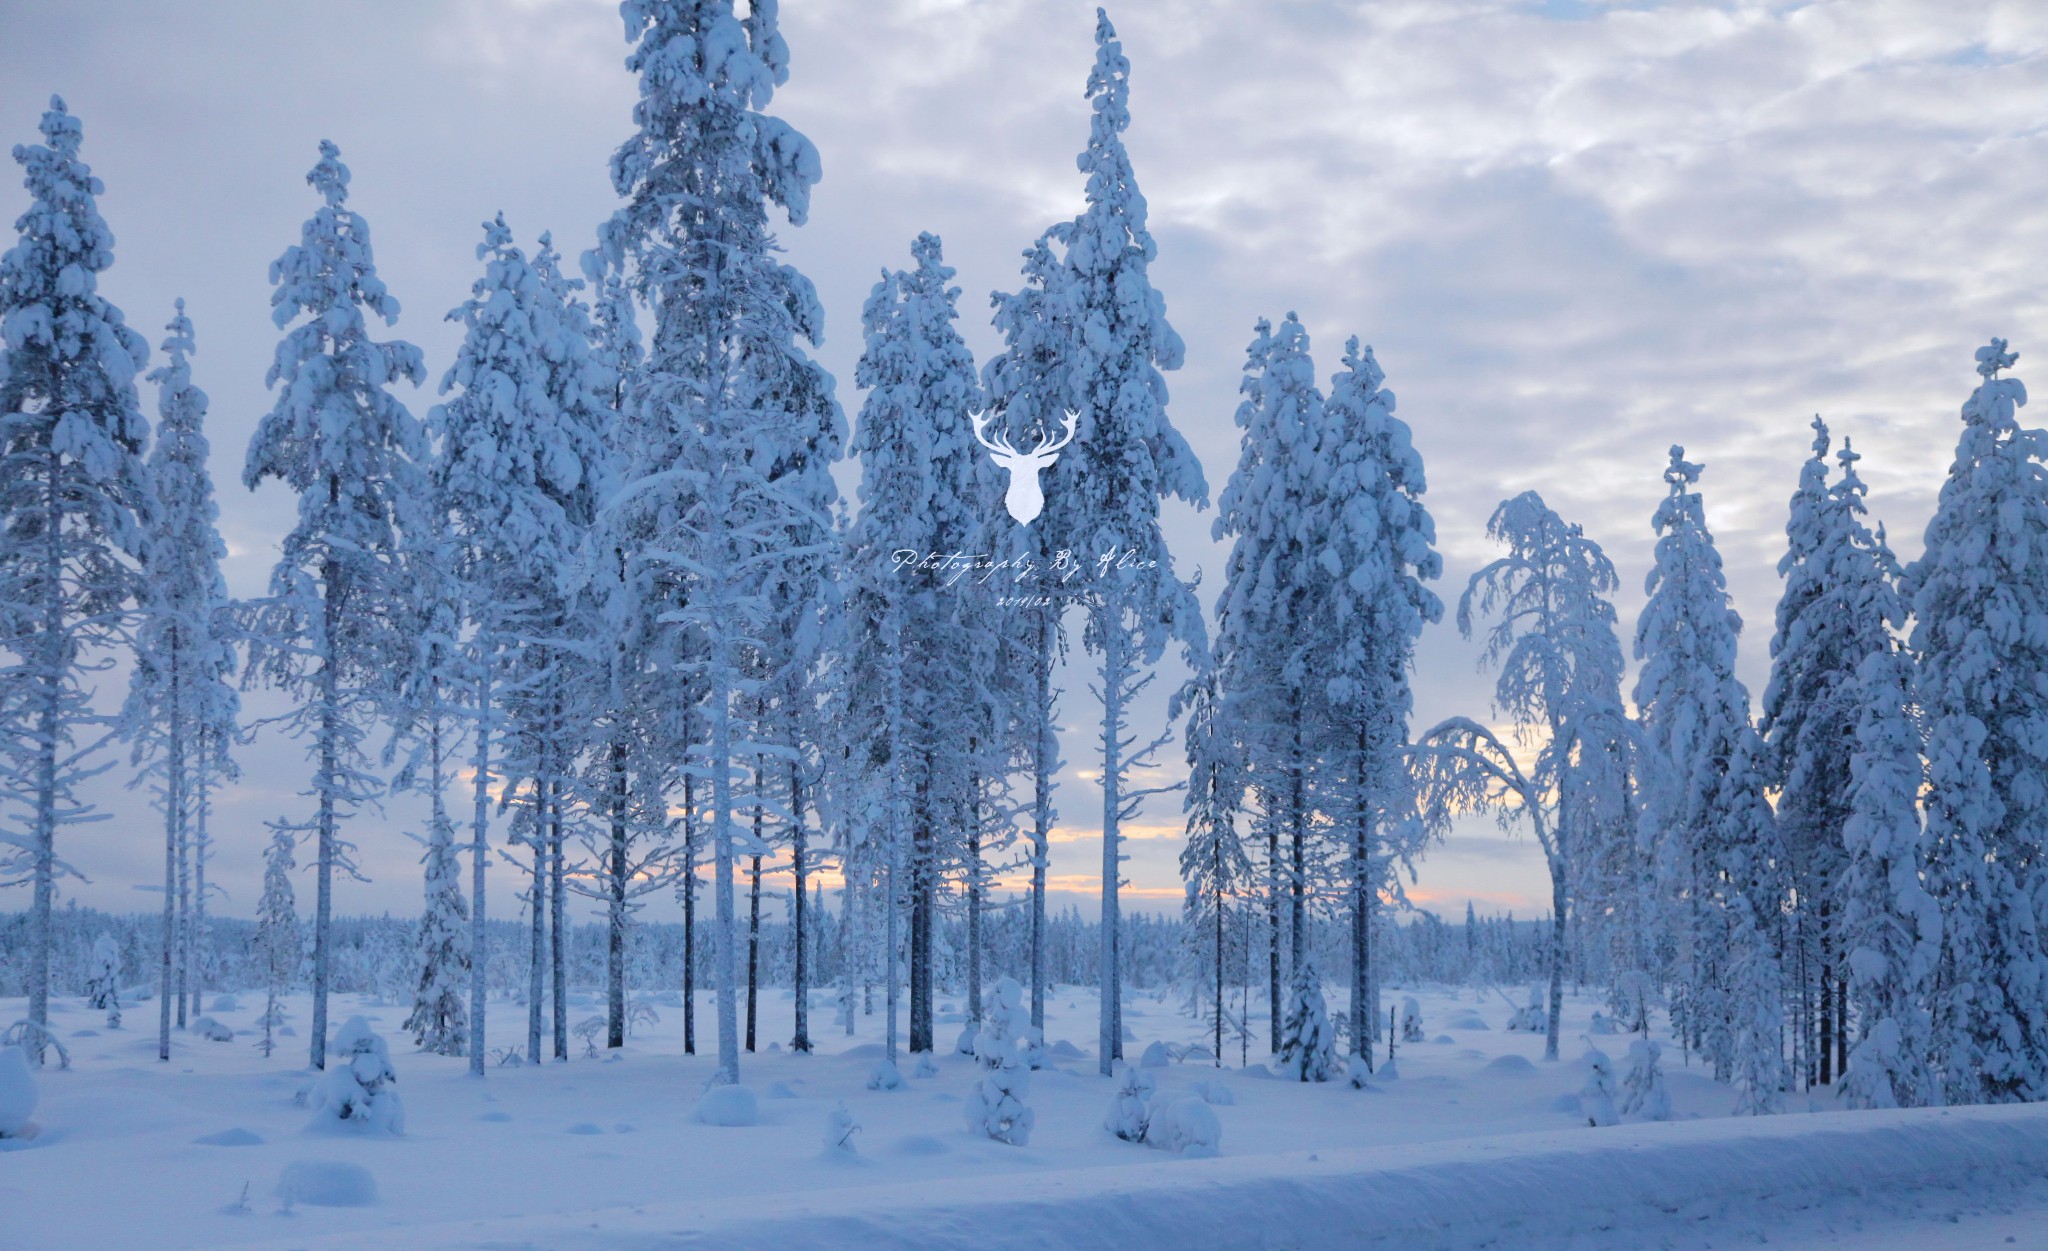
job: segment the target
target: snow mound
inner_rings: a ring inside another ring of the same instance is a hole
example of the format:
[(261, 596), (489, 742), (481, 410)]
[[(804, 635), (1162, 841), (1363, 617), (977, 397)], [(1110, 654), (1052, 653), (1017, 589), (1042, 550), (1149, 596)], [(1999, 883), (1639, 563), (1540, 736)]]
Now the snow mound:
[(368, 1206), (377, 1200), (377, 1188), (374, 1178), (368, 1169), (356, 1164), (332, 1161), (299, 1161), (286, 1165), (277, 1187), (278, 1194), (289, 1202), (318, 1206), (343, 1207)]
[(211, 1041), (220, 1042), (231, 1042), (235, 1034), (232, 1028), (212, 1016), (201, 1016), (192, 1021), (189, 1028), (191, 1032)]
[(1063, 1039), (1056, 1041), (1046, 1049), (1046, 1054), (1051, 1058), (1058, 1061), (1071, 1061), (1085, 1059), (1086, 1053), (1069, 1041)]
[(74, 1038), (88, 1038), (100, 1036), (100, 1031), (92, 1028), (84, 1028), (76, 1030), (70, 1032), (69, 1037)]
[(216, 995), (209, 1009), (213, 1012), (226, 1012), (239, 1010), (241, 1005), (236, 995), (229, 993)]
[(1453, 1030), (1476, 1031), (1487, 1031), (1491, 1028), (1476, 1012), (1467, 1011), (1453, 1014), (1444, 1024), (1444, 1028)]
[(1432, 1044), (1451, 1044), (1455, 1042), (1454, 1038), (1447, 1034), (1440, 1034), (1429, 1040)]
[(1155, 1101), (1144, 1138), (1148, 1144), (1192, 1158), (1216, 1156), (1219, 1152), (1221, 1132), (1220, 1121), (1208, 1103), (1196, 1096), (1184, 1095)]
[(1525, 1057), (1514, 1054), (1507, 1054), (1496, 1057), (1484, 1066), (1484, 1071), (1500, 1076), (1520, 1077), (1533, 1075), (1536, 1071), (1534, 1064)]
[(753, 1092), (747, 1086), (732, 1084), (713, 1086), (699, 1101), (696, 1111), (696, 1119), (704, 1124), (725, 1127), (743, 1127), (756, 1125), (758, 1121), (758, 1106)]
[(792, 1100), (801, 1097), (784, 1081), (775, 1081), (768, 1087), (766, 1097), (771, 1099), (786, 1100)]
[[(1373, 1076), (1383, 1080), (1391, 1081), (1399, 1080), (1400, 1074), (1397, 1061), (1389, 1058), (1374, 1071)], [(1508, 1057), (1515, 1059), (1520, 1059), (1520, 1057)]]
[(1230, 1088), (1220, 1080), (1195, 1081), (1190, 1084), (1189, 1090), (1209, 1104), (1216, 1106), (1234, 1106), (1236, 1101)]
[(1171, 1064), (1171, 1055), (1162, 1041), (1154, 1041), (1145, 1048), (1140, 1057), (1139, 1066), (1145, 1068), (1165, 1068)]
[(867, 1089), (874, 1091), (886, 1091), (902, 1089), (905, 1083), (899, 1071), (893, 1063), (885, 1058), (878, 1061), (870, 1073), (866, 1083)]
[(30, 1115), (37, 1105), (38, 1095), (26, 1054), (19, 1046), (0, 1047), (0, 1138), (20, 1136), (27, 1128)]
[(896, 1140), (892, 1145), (895, 1152), (902, 1155), (918, 1157), (931, 1157), (950, 1153), (951, 1148), (937, 1138), (929, 1135), (907, 1135)]
[(193, 1140), (195, 1144), (229, 1147), (261, 1145), (265, 1141), (261, 1136), (242, 1128), (237, 1127), (200, 1137)]
[(971, 1056), (975, 1054), (975, 1047), (978, 1034), (978, 1026), (970, 1024), (961, 1031), (956, 1040), (954, 1053), (960, 1055)]
[(574, 1135), (600, 1135), (605, 1132), (602, 1127), (593, 1123), (583, 1122), (569, 1126), (565, 1132)]

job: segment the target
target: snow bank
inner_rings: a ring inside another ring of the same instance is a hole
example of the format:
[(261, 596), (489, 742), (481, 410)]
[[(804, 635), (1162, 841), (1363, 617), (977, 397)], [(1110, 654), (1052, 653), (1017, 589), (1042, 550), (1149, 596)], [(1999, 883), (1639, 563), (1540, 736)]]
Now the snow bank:
[(704, 1124), (723, 1127), (746, 1127), (758, 1124), (758, 1105), (753, 1091), (744, 1085), (722, 1084), (711, 1087), (700, 1100), (696, 1110), (696, 1118)]
[(291, 1202), (317, 1206), (344, 1207), (368, 1206), (376, 1201), (377, 1189), (373, 1176), (368, 1169), (356, 1164), (330, 1161), (299, 1161), (286, 1165), (276, 1189), (279, 1195)]
[(289, 1245), (315, 1251), (449, 1251), (486, 1246), (564, 1251), (642, 1251), (680, 1245), (779, 1251), (798, 1246), (825, 1251), (893, 1245), (1024, 1249), (1260, 1245), (1300, 1248), (1413, 1248), (1452, 1251), (1513, 1245), (1519, 1251), (1637, 1247), (1700, 1234), (1703, 1221), (1735, 1211), (1763, 1221), (1852, 1197), (1861, 1211), (1902, 1210), (1932, 1190), (1966, 1186), (1983, 1193), (2024, 1185), (2048, 1172), (2048, 1104), (1937, 1110), (1831, 1113), (1631, 1125), (1436, 1143), (1173, 1162), (1020, 1174), (973, 1194), (958, 1186), (908, 1185), (792, 1191), (769, 1213), (756, 1195), (580, 1214), (362, 1231), (331, 1239), (294, 1239)]

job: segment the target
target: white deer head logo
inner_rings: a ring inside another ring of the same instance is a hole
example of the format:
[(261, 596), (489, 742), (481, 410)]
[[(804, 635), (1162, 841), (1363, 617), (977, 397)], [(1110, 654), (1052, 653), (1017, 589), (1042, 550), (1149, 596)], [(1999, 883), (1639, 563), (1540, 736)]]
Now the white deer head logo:
[(1056, 439), (1041, 437), (1036, 447), (1021, 451), (1012, 446), (999, 431), (992, 442), (984, 432), (994, 414), (971, 413), (976, 440), (992, 454), (996, 464), (1009, 475), (1005, 503), (1010, 514), (1019, 524), (1029, 524), (1042, 513), (1044, 498), (1039, 482), (1039, 472), (1055, 462), (1058, 454), (1072, 439), (1078, 422), (1078, 412), (1067, 410), (1065, 430)]

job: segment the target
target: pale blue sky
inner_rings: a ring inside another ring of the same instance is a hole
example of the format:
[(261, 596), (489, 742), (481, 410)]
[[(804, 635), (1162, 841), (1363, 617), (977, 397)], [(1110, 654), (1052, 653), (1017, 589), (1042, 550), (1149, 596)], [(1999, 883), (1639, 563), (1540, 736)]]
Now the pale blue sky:
[[(1905, 555), (1916, 551), (1972, 377), (1970, 351), (1993, 333), (2012, 339), (2024, 378), (2046, 335), (2048, 5), (1921, 0), (1794, 4), (1404, 3), (1336, 4), (1147, 0), (1112, 10), (1133, 68), (1131, 150), (1160, 249), (1152, 274), (1189, 349), (1170, 407), (1219, 491), (1235, 457), (1235, 384), (1254, 318), (1301, 312), (1327, 377), (1349, 333), (1373, 343), (1428, 464), (1450, 600), (1489, 551), (1482, 526), (1495, 501), (1532, 487), (1603, 542), (1624, 573), (1621, 619), (1632, 630), (1668, 444), (1707, 464), (1703, 488), (1744, 619), (1742, 676), (1761, 689), (1785, 507), (1817, 411), (1861, 449), (1873, 507)], [(292, 502), (275, 483), (252, 495), (237, 480), (273, 344), (265, 272), (315, 204), (302, 180), (321, 137), (340, 143), (386, 279), (437, 381), (457, 340), (441, 316), (468, 292), (479, 223), (502, 209), (523, 244), (548, 227), (566, 251), (580, 247), (614, 203), (604, 167), (635, 97), (614, 5), (601, 0), (358, 0), (326, 6), (243, 2), (177, 5), (0, 2), (0, 141), (27, 142), (52, 90), (80, 116), (118, 254), (101, 287), (154, 343), (180, 294), (196, 323), (235, 591), (260, 592)], [(818, 143), (825, 168), (808, 227), (783, 232), (791, 260), (817, 281), (828, 314), (824, 356), (851, 416), (859, 307), (880, 266), (902, 266), (919, 230), (941, 233), (963, 289), (963, 330), (979, 356), (994, 349), (985, 294), (1013, 286), (1018, 252), (1048, 223), (1078, 211), (1094, 6), (1069, 0), (784, 0), (793, 76), (773, 107)], [(1415, 893), (1432, 907), (1540, 911), (1547, 892), (1534, 846), (1481, 827), (1432, 852)], [(299, 747), (272, 738), (244, 751), (249, 778), (222, 807), (218, 872), (238, 913), (254, 901), (263, 819), (306, 810)], [(77, 897), (104, 906), (137, 906), (161, 862), (152, 815), (111, 781), (101, 797), (118, 819), (67, 833), (64, 853), (95, 879)], [(341, 886), (342, 910), (410, 912), (418, 901), (409, 804), (352, 825), (374, 884)], [(1424, 640), (1417, 721), (1486, 710), (1486, 685), (1448, 624)], [(1128, 872), (1139, 899), (1172, 906), (1178, 811), (1170, 799), (1146, 817)], [(1099, 793), (1070, 771), (1055, 876), (1091, 895)], [(1168, 518), (1181, 569), (1205, 571), (1210, 604), (1222, 558), (1205, 517), (1175, 508)], [(1067, 756), (1085, 773), (1090, 700), (1069, 681)], [(26, 197), (10, 177), (0, 210), (11, 221)]]

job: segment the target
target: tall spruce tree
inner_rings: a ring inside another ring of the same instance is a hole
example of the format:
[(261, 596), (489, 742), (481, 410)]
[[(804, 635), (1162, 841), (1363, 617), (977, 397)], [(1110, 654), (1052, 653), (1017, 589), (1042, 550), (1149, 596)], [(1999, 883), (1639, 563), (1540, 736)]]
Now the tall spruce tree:
[(1322, 576), (1310, 540), (1312, 482), (1324, 414), (1305, 329), (1291, 312), (1277, 331), (1261, 317), (1248, 350), (1236, 422), (1242, 431), (1239, 462), (1219, 499), (1213, 537), (1233, 539), (1217, 606), (1218, 628), (1212, 655), (1226, 724), (1239, 758), (1239, 774), (1251, 789), (1264, 850), (1268, 991), (1273, 1051), (1280, 1051), (1282, 969), (1299, 965), (1306, 953), (1312, 804), (1309, 790), (1317, 732), (1309, 699), (1310, 671), (1322, 650), (1309, 625)]
[(2048, 964), (2037, 914), (2047, 896), (2048, 742), (2038, 728), (2048, 719), (2048, 638), (2033, 624), (2048, 617), (2048, 432), (2019, 426), (2016, 410), (2027, 400), (2022, 382), (2002, 375), (2018, 358), (1995, 338), (1975, 354), (1981, 382), (1961, 410), (1964, 427), (1919, 559), (1908, 567), (1902, 586), (1913, 607), (1912, 650), (1918, 665), (1917, 693), (1927, 722), (1927, 873), (1943, 912), (1945, 956), (1937, 986), (1938, 1041), (1949, 1102), (2004, 1102), (2048, 1098)]
[(1, 802), (21, 809), (22, 834), (0, 831), (0, 885), (30, 884), (32, 895), (25, 972), (33, 1058), (40, 1063), (48, 1020), (52, 950), (51, 911), (59, 877), (77, 872), (57, 855), (57, 830), (100, 817), (79, 793), (82, 784), (108, 766), (90, 758), (104, 739), (106, 719), (94, 709), (84, 675), (97, 665), (96, 652), (120, 642), (140, 589), (137, 561), (146, 551), (145, 527), (153, 505), (143, 450), (148, 434), (133, 381), (148, 360), (147, 344), (98, 291), (98, 276), (112, 264), (114, 240), (95, 203), (104, 188), (79, 157), (83, 128), (54, 95), (40, 125), (43, 143), (13, 147), (31, 202), (16, 224), (19, 240), (0, 260), (0, 537), (0, 787)]
[(1129, 715), (1169, 642), (1177, 641), (1192, 654), (1206, 648), (1204, 623), (1190, 586), (1176, 578), (1159, 524), (1159, 503), (1168, 496), (1206, 507), (1208, 493), (1199, 462), (1166, 415), (1167, 389), (1162, 371), (1180, 367), (1185, 346), (1165, 318), (1165, 302), (1148, 277), (1157, 249), (1147, 226), (1147, 209), (1121, 136), (1129, 125), (1129, 63), (1104, 10), (1097, 9), (1096, 60), (1085, 89), (1092, 108), (1089, 142), (1076, 162), (1086, 179), (1083, 213), (1049, 233), (1064, 249), (1059, 282), (1074, 332), (1064, 343), (1071, 406), (1080, 413), (1071, 444), (1047, 472), (1046, 513), (1078, 558), (1093, 567), (1084, 595), (1084, 645), (1097, 659), (1095, 685), (1102, 702), (1100, 743), (1102, 820), (1099, 1070), (1108, 1076), (1122, 1053), (1121, 986), (1121, 827), (1159, 788), (1132, 785), (1170, 736), (1164, 733), (1140, 748)]
[(1325, 580), (1313, 591), (1310, 629), (1320, 689), (1311, 687), (1322, 755), (1329, 763), (1320, 806), (1332, 816), (1344, 845), (1342, 877), (1351, 933), (1350, 1042), (1354, 1055), (1369, 1066), (1378, 1008), (1371, 947), (1376, 907), (1391, 864), (1411, 863), (1421, 849), (1407, 762), (1414, 646), (1424, 626), (1442, 618), (1442, 602), (1423, 583), (1441, 576), (1434, 525), (1420, 498), (1426, 490), (1424, 468), (1406, 423), (1394, 416), (1396, 401), (1372, 352), (1354, 337), (1347, 342), (1342, 371), (1334, 375), (1317, 436), (1308, 530), (1313, 569)]
[(323, 200), (300, 237), (271, 267), (273, 322), (286, 332), (265, 381), (280, 395), (252, 438), (242, 479), (252, 490), (266, 478), (279, 478), (298, 494), (298, 517), (271, 577), (271, 597), (259, 606), (251, 641), (250, 675), (284, 689), (297, 703), (285, 722), (296, 736), (309, 739), (316, 846), (311, 1064), (325, 1068), (334, 873), (356, 871), (341, 825), (353, 809), (382, 789), (361, 746), (370, 720), (389, 714), (399, 699), (395, 681), (412, 663), (403, 536), (428, 496), (421, 464), (427, 448), (419, 423), (388, 388), (400, 379), (419, 385), (425, 373), (419, 350), (408, 342), (371, 339), (365, 310), (395, 324), (400, 308), (376, 274), (368, 223), (346, 205), (350, 176), (334, 143), (322, 141), (319, 160), (306, 179)]
[(165, 818), (165, 929), (162, 940), (159, 1059), (168, 1060), (176, 965), (181, 955), (185, 978), (196, 992), (195, 954), (204, 944), (195, 924), (177, 908), (185, 861), (203, 856), (198, 819), (207, 782), (233, 772), (227, 749), (235, 737), (239, 702), (232, 680), (235, 665), (226, 586), (219, 566), (227, 551), (216, 527), (218, 512), (208, 465), (209, 446), (203, 432), (208, 397), (192, 383), (189, 357), (196, 349), (192, 327), (180, 299), (163, 346), (169, 360), (148, 375), (159, 388), (159, 438), (149, 460), (153, 503), (146, 542), (145, 568), (148, 579), (125, 720), (138, 758), (151, 762), (147, 775), (158, 781)]
[(605, 263), (631, 267), (632, 280), (655, 317), (646, 360), (634, 377), (623, 420), (619, 487), (600, 516), (593, 550), (627, 571), (618, 581), (636, 589), (630, 615), (661, 636), (691, 639), (681, 670), (702, 690), (702, 742), (685, 744), (689, 770), (708, 792), (718, 943), (715, 962), (721, 1079), (739, 1080), (733, 858), (754, 845), (742, 818), (758, 800), (764, 760), (779, 755), (768, 728), (748, 722), (759, 685), (782, 654), (764, 634), (798, 581), (816, 578), (831, 549), (831, 518), (816, 507), (844, 432), (828, 377), (798, 346), (820, 339), (822, 313), (809, 280), (777, 259), (768, 211), (775, 206), (801, 226), (820, 170), (815, 147), (792, 127), (763, 111), (788, 71), (774, 0), (755, 0), (740, 17), (732, 0), (626, 0), (629, 67), (641, 76), (635, 131), (612, 158), (613, 184), (625, 202), (600, 232)]

